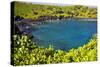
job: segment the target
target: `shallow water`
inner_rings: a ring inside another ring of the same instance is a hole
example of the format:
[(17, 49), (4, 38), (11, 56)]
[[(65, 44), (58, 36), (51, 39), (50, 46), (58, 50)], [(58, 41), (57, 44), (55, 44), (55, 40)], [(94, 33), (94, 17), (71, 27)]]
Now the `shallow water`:
[(38, 39), (39, 39), (38, 42), (39, 42), (39, 46), (46, 47), (48, 47), (50, 44), (53, 45), (54, 48), (57, 49), (68, 50), (72, 48), (78, 48), (78, 47), (83, 45), (87, 43), (92, 36), (93, 34), (97, 33), (97, 25), (96, 21), (88, 21), (76, 20), (72, 19), (74, 20), (68, 20), (52, 21), (51, 23), (39, 25), (39, 29), (35, 31), (32, 32), (33, 35)]

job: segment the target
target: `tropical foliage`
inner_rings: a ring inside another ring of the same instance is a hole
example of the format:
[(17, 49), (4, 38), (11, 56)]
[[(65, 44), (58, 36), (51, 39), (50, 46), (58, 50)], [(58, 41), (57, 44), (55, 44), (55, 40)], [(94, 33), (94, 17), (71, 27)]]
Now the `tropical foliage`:
[(93, 36), (88, 43), (83, 46), (76, 49), (74, 49), (74, 48), (68, 51), (64, 51), (59, 49), (60, 50), (56, 50), (51, 46), (50, 46), (47, 48), (39, 47), (38, 44), (34, 43), (36, 42), (31, 41), (31, 39), (26, 35), (20, 35), (22, 36), (18, 35), (14, 35), (13, 37), (14, 43), (12, 43), (12, 48), (13, 46), (11, 56), (12, 60), (11, 58), (12, 62), (10, 62), (14, 65), (21, 65), (36, 64), (44, 64), (57, 63), (61, 63), (72, 62), (76, 62), (91, 61), (96, 61), (97, 59), (97, 40), (96, 35)]
[[(37, 42), (34, 41), (34, 36), (32, 40), (28, 35), (20, 34), (19, 30), (15, 28), (16, 31), (15, 32), (12, 39), (14, 40), (12, 40), (11, 49), (11, 64), (14, 65), (21, 65), (38, 64), (44, 64), (59, 63), (76, 62), (92, 61), (96, 61), (97, 59), (97, 35), (95, 35), (91, 38), (87, 44), (83, 44), (85, 45), (78, 48), (77, 49), (73, 48), (68, 51), (64, 51), (59, 49), (57, 50), (55, 50), (51, 44), (48, 48), (40, 47)], [(35, 21), (36, 20), (41, 20), (41, 18), (42, 16), (42, 19), (47, 20), (46, 18), (50, 17), (49, 18), (49, 19), (53, 18), (57, 19), (76, 18), (97, 18), (97, 9), (95, 7), (93, 8), (85, 6), (76, 5), (70, 6), (62, 6), (46, 5), (42, 5), (29, 3), (19, 2), (13, 2), (15, 3), (14, 8), (14, 16), (21, 17), (26, 19), (28, 19), (26, 18), (31, 19)]]
[(25, 18), (30, 18), (34, 20), (36, 20), (40, 18), (41, 17), (53, 17), (61, 19), (64, 18), (71, 18), (69, 17), (74, 18), (97, 18), (97, 10), (94, 6), (94, 8), (85, 6), (78, 5), (68, 6), (60, 6), (46, 5), (35, 4), (29, 3), (19, 2), (15, 2), (14, 11), (15, 11), (14, 15), (17, 16), (19, 16)]

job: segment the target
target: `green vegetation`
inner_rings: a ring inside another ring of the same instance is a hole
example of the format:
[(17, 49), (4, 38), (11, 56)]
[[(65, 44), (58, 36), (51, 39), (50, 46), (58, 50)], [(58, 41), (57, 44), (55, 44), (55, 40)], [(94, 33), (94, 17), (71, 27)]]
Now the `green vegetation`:
[(15, 2), (14, 11), (15, 9), (15, 14), (13, 15), (18, 16), (25, 18), (30, 18), (34, 20), (38, 20), (42, 17), (47, 17), (44, 19), (46, 20), (46, 18), (50, 19), (52, 18), (53, 20), (54, 18), (57, 19), (72, 18), (97, 18), (97, 9), (95, 8), (84, 6), (79, 5), (67, 6), (60, 6), (46, 5), (42, 5), (29, 3), (19, 2)]
[(50, 46), (47, 48), (45, 48), (37, 46), (37, 44), (35, 42), (31, 41), (29, 37), (25, 35), (20, 35), (22, 36), (16, 35), (13, 36), (14, 43), (11, 45), (13, 46), (11, 55), (12, 65), (21, 65), (36, 64), (44, 64), (57, 63), (61, 63), (72, 62), (76, 62), (91, 61), (96, 61), (97, 59), (97, 40), (96, 35), (93, 36), (88, 43), (83, 46), (76, 49), (72, 49), (68, 51), (58, 50), (53, 50), (55, 49), (51, 46)]
[[(32, 41), (30, 37), (26, 35), (18, 34), (20, 33), (18, 29), (15, 28), (15, 32), (13, 36), (13, 40), (11, 46), (11, 64), (14, 65), (21, 65), (38, 64), (45, 64), (58, 63), (62, 63), (77, 62), (92, 61), (96, 61), (97, 59), (97, 35), (95, 35), (90, 39), (88, 43), (83, 46), (80, 47), (76, 49), (73, 48), (68, 51), (64, 51), (59, 49), (60, 50), (55, 50), (51, 45), (47, 48), (40, 47), (36, 42)], [(31, 19), (35, 21), (38, 20), (60, 19), (73, 18), (97, 18), (97, 10), (96, 8), (92, 8), (90, 7), (77, 5), (71, 6), (60, 6), (42, 5), (29, 3), (15, 2), (14, 11), (14, 16), (18, 16), (22, 17), (26, 19)]]

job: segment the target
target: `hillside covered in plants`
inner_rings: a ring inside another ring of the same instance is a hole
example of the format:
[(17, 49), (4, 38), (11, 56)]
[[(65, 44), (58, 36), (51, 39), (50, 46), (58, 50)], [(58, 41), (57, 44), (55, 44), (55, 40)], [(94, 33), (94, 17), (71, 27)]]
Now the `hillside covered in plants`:
[(67, 6), (59, 6), (47, 5), (33, 4), (31, 3), (15, 2), (14, 10), (15, 12), (14, 11), (14, 16), (20, 16), (22, 18), (29, 18), (33, 20), (38, 20), (38, 21), (42, 20), (46, 20), (59, 19), (74, 18), (97, 18), (97, 10), (94, 6), (94, 8), (86, 6), (77, 5)]
[[(46, 64), (65, 63), (78, 62), (82, 62), (87, 61), (85, 62), (92, 61), (96, 61), (97, 59), (97, 33), (94, 34), (94, 31), (97, 32), (94, 28), (93, 34), (88, 32), (88, 30), (87, 29), (83, 29), (87, 31), (85, 34), (81, 31), (76, 33), (83, 35), (91, 34), (91, 37), (88, 42), (84, 44), (84, 45), (77, 48), (73, 48), (67, 51), (68, 50), (55, 49), (51, 43), (46, 45), (49, 45), (49, 47), (43, 47), (39, 46), (38, 42), (36, 41), (35, 40), (35, 35), (30, 35), (29, 31), (30, 32), (34, 33), (34, 31), (39, 29), (40, 28), (38, 24), (33, 24), (36, 23), (37, 23), (48, 20), (59, 20), (71, 18), (74, 19), (86, 18), (87, 19), (97, 19), (97, 9), (96, 7), (92, 7), (79, 5), (58, 6), (52, 5), (43, 5), (30, 3), (18, 2), (14, 2), (14, 21), (14, 25), (11, 44), (11, 64), (16, 66), (17, 65), (23, 65), (42, 64)], [(76, 25), (78, 26), (75, 27), (73, 23), (76, 22), (74, 21), (70, 22), (72, 23), (71, 25), (73, 25), (72, 28), (68, 25), (68, 29), (66, 31), (66, 25), (65, 28), (64, 28), (67, 33), (68, 31), (68, 30), (72, 30), (71, 33), (76, 31), (73, 32), (73, 28), (79, 28), (82, 26), (84, 27), (86, 25), (84, 25), (85, 23), (80, 24), (81, 26), (80, 26), (79, 27), (77, 23)], [(96, 24), (97, 23), (92, 21), (95, 25), (91, 23), (89, 27), (91, 27), (96, 28)], [(62, 29), (58, 27), (60, 30), (60, 31), (57, 29), (60, 33)], [(66, 33), (62, 32), (65, 33), (60, 35), (60, 36), (64, 35)], [(90, 23), (91, 22), (87, 22), (86, 24)], [(67, 20), (64, 21), (68, 22)], [(62, 27), (64, 27), (63, 24)], [(57, 30), (54, 28), (53, 28), (53, 29)], [(44, 31), (43, 29), (42, 33)], [(74, 34), (72, 35), (76, 36)], [(49, 37), (50, 36), (46, 37), (49, 38)], [(76, 37), (78, 38), (77, 35)], [(83, 37), (78, 37), (81, 38)], [(75, 42), (76, 44), (76, 39)], [(24, 22), (23, 20), (24, 18)], [(42, 25), (41, 23), (40, 25)], [(60, 24), (59, 26), (61, 26)], [(49, 32), (48, 30), (47, 32)], [(67, 45), (69, 45), (68, 43)], [(27, 31), (29, 32), (26, 32)], [(51, 33), (52, 35), (52, 32)]]

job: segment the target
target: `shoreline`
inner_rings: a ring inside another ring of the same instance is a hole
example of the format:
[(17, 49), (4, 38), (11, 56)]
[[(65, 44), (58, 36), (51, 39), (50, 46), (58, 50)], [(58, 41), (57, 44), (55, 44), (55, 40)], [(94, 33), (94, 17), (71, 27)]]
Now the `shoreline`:
[(23, 18), (23, 19), (16, 21), (15, 19), (15, 22), (21, 22), (33, 25), (34, 24), (41, 25), (39, 24), (44, 24), (50, 22), (63, 20), (76, 20), (89, 21), (97, 21), (97, 18), (66, 18), (60, 19), (58, 18), (54, 19), (56, 18), (52, 19), (48, 19), (44, 20), (45, 19), (41, 20), (35, 20)]
[(35, 20), (31, 18), (25, 18), (18, 16), (14, 16), (14, 21), (21, 22), (27, 22), (25, 23), (30, 22), (34, 22), (32, 23), (38, 22), (38, 23), (47, 21), (51, 22), (49, 21), (55, 21), (64, 20), (68, 20), (66, 19), (70, 20), (74, 19), (79, 20), (92, 21), (97, 21), (97, 18), (95, 17), (93, 18), (89, 17), (91, 18), (87, 17), (89, 18), (85, 17), (80, 18), (82, 17), (63, 17), (51, 16), (41, 16)]
[[(60, 19), (63, 20), (79, 20), (90, 21), (97, 21), (97, 18), (68, 18), (66, 19)], [(48, 21), (61, 21), (59, 20), (45, 20)]]
[[(56, 22), (54, 23), (57, 23), (57, 21), (65, 20), (68, 21), (66, 20), (71, 20), (84, 21), (97, 21), (97, 18), (67, 18), (67, 19), (55, 20), (50, 20), (40, 21), (40, 24), (52, 23)], [(34, 23), (37, 24), (38, 26), (38, 23)]]
[[(53, 20), (55, 19), (51, 20), (39, 21), (34, 21), (31, 19), (23, 19), (19, 21), (15, 21), (14, 24), (16, 24), (16, 25), (19, 29), (19, 31), (23, 34), (31, 34), (28, 32), (24, 30), (29, 30), (27, 29), (32, 30), (33, 28), (34, 32), (37, 28), (38, 30), (38, 25), (51, 23), (55, 23), (53, 22), (57, 23), (57, 21), (66, 20), (67, 21), (68, 20), (72, 20), (85, 21), (97, 21), (97, 18), (68, 18), (66, 19), (57, 19)], [(22, 27), (20, 28), (19, 26), (21, 23)], [(25, 26), (23, 26), (24, 23)], [(26, 20), (27, 20), (27, 21), (26, 22)]]
[(90, 21), (97, 21), (97, 18), (65, 18), (63, 19), (50, 19), (42, 21), (34, 21), (33, 19), (33, 22), (45, 22), (43, 23), (47, 22), (50, 22), (63, 20), (77, 20)]
[(78, 20), (89, 21), (97, 21), (97, 18), (75, 18)]

